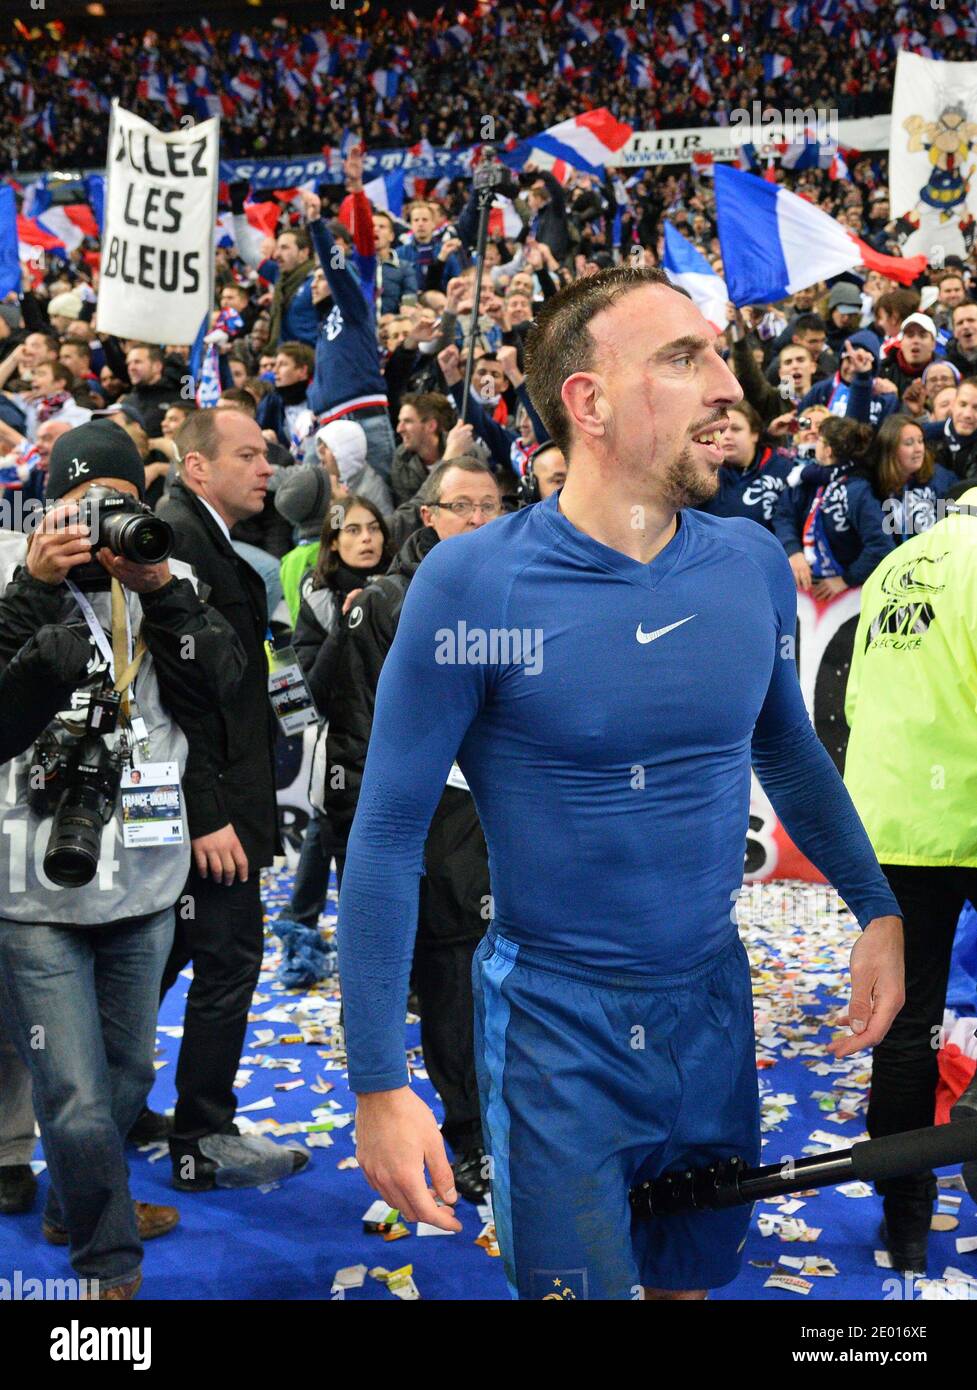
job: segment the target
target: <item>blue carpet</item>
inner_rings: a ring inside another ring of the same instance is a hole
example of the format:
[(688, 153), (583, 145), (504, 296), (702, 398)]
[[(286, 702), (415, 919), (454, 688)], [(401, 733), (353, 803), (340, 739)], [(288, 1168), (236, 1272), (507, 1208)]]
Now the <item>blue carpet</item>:
[[(247, 1190), (177, 1195), (169, 1185), (169, 1160), (132, 1151), (132, 1193), (140, 1199), (179, 1205), (182, 1223), (173, 1234), (146, 1246), (143, 1299), (328, 1299), (337, 1270), (359, 1264), (393, 1271), (409, 1264), (423, 1299), (504, 1300), (508, 1297), (500, 1260), (475, 1244), (483, 1225), (473, 1206), (458, 1204), (463, 1233), (436, 1237), (409, 1236), (393, 1242), (363, 1234), (361, 1216), (374, 1198), (360, 1171), (337, 1167), (354, 1153), (353, 1127), (332, 1129), (332, 1147), (315, 1147), (307, 1170), (267, 1192)], [(810, 1066), (833, 1061), (822, 1050), (804, 1051), (832, 1036), (824, 1021), (841, 1003), (847, 957), (854, 934), (851, 921), (824, 890), (769, 886), (746, 895), (740, 907), (741, 928), (753, 965), (761, 1085), (765, 1098), (764, 1164), (803, 1155), (815, 1130), (839, 1135), (847, 1145), (862, 1137), (870, 1065), (864, 1054), (852, 1059), (847, 1072), (818, 1076)], [(774, 1204), (762, 1203), (754, 1210), (739, 1279), (713, 1296), (718, 1299), (873, 1300), (905, 1296), (898, 1277), (874, 1264), (881, 1201), (875, 1197), (845, 1197), (833, 1188), (802, 1200), (795, 1217), (822, 1233), (809, 1244), (759, 1232), (761, 1215), (782, 1215)], [(326, 1106), (341, 1116), (354, 1108), (340, 1065), (331, 1057), (328, 1026), (313, 1043), (258, 1043), (257, 1030), (273, 1028), (275, 1037), (295, 1035), (298, 1021), (308, 1027), (339, 998), (327, 981), (309, 999), (302, 990), (287, 993), (273, 983), (279, 944), (271, 936), (253, 1013), (291, 1006), (291, 1022), (252, 1021), (248, 1028), (245, 1056), (298, 1060), (297, 1073), (242, 1063), (253, 1074), (238, 1091), (242, 1108), (269, 1097), (274, 1108), (243, 1112), (249, 1121), (311, 1122), (313, 1108)], [(29, 1216), (0, 1218), (0, 1274), (61, 1278), (70, 1273), (64, 1253), (39, 1240), (41, 1202)], [(955, 1239), (977, 1234), (977, 1211), (968, 1195), (948, 1187), (943, 1192), (959, 1199), (957, 1230), (931, 1236), (929, 1273), (940, 1277), (948, 1265), (977, 1277), (977, 1254), (957, 1254)], [(809, 1277), (807, 1294), (763, 1286), (770, 1275), (798, 1272), (778, 1262), (810, 1256), (832, 1262), (837, 1275)], [(160, 1031), (154, 1109), (171, 1108), (178, 1039)], [(270, 920), (286, 909), (292, 879), (284, 873), (268, 876), (264, 903)], [(187, 981), (181, 979), (165, 1001), (160, 1020), (162, 1029), (180, 1026)], [(347, 1299), (392, 1298), (383, 1283), (369, 1276)], [(438, 1108), (428, 1080), (415, 1081), (420, 1095)], [(334, 1087), (326, 1095), (312, 1092), (317, 1076)], [(926, 1296), (966, 1291), (933, 1285)], [(417, 1025), (408, 1028), (408, 1047), (418, 1047)], [(285, 1091), (274, 1086), (301, 1078), (305, 1085)], [(849, 1119), (833, 1123), (839, 1100)], [(324, 922), (334, 926), (334, 892)]]

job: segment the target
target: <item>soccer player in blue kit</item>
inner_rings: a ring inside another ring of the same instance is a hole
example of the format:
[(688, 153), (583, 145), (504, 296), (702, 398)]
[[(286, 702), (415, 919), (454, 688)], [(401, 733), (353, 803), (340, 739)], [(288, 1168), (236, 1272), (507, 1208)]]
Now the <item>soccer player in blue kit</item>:
[(651, 1176), (737, 1154), (759, 1161), (759, 1126), (750, 971), (731, 908), (741, 887), (752, 765), (790, 835), (841, 893), (863, 929), (852, 951), (848, 1031), (830, 1045), (838, 1057), (879, 1042), (904, 1002), (900, 913), (841, 780), (814, 732), (796, 680), (795, 585), (780, 543), (751, 519), (717, 519), (692, 508), (715, 493), (724, 456), (717, 439), (742, 390), (714, 347), (715, 334), (692, 303), (659, 272), (623, 267), (578, 280), (547, 301), (527, 342), (526, 379), (536, 408), (568, 460), (567, 484), (544, 502), (436, 545), (416, 571), (379, 684), (374, 725), (339, 903), (340, 962), (351, 1087), (357, 1094), (357, 1154), (367, 1180), (406, 1217), (457, 1231), (451, 1171), (433, 1113), (408, 1086), (403, 1029), (426, 832), (455, 758), (472, 791), (489, 850), (494, 915), (474, 962), (477, 1066), (484, 1130), (491, 1153), (495, 1226), (512, 1296), (695, 1299), (736, 1278), (749, 1208), (631, 1220), (628, 1189)]

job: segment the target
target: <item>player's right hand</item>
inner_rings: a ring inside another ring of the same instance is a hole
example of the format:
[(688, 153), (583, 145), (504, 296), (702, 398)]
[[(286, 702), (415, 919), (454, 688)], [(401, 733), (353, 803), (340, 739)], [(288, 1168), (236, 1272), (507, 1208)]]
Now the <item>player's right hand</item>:
[(70, 503), (46, 513), (41, 526), (29, 537), (26, 567), (33, 578), (51, 585), (60, 584), (74, 567), (91, 560), (92, 556), (91, 536), (88, 528), (77, 524), (70, 524), (72, 516), (77, 516), (78, 504)]
[[(423, 1221), (447, 1231), (461, 1231), (461, 1225), (454, 1215), (453, 1207), (458, 1199), (443, 1140), (432, 1111), (407, 1085), (395, 1090), (358, 1095), (356, 1121), (357, 1159), (368, 1182), (390, 1206), (397, 1209), (407, 1221)], [(425, 1177), (425, 1164), (433, 1185), (429, 1190)], [(438, 1206), (435, 1197), (446, 1205)]]

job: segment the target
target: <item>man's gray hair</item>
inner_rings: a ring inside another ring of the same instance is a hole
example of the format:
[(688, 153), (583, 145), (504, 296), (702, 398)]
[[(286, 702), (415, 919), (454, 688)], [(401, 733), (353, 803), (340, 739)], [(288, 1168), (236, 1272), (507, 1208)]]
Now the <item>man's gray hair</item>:
[(485, 474), (497, 483), (496, 475), (481, 459), (472, 455), (464, 455), (454, 459), (443, 460), (437, 464), (428, 476), (416, 495), (416, 500), (425, 505), (430, 505), (439, 501), (443, 479), (449, 469), (456, 468), (475, 474)]

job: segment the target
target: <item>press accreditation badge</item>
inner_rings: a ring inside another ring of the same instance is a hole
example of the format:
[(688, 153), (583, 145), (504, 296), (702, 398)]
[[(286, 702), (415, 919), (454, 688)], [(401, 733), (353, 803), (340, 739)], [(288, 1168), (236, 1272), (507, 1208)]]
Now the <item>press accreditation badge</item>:
[(272, 648), (269, 643), (267, 648), (269, 664), (268, 688), (273, 709), (283, 733), (287, 736), (294, 735), (309, 725), (317, 723), (319, 716), (312, 696), (295, 652), (291, 646)]
[(143, 764), (124, 770), (121, 781), (121, 800), (123, 831), (123, 843), (126, 848), (140, 848), (183, 844), (184, 838), (181, 793), (177, 762)]

